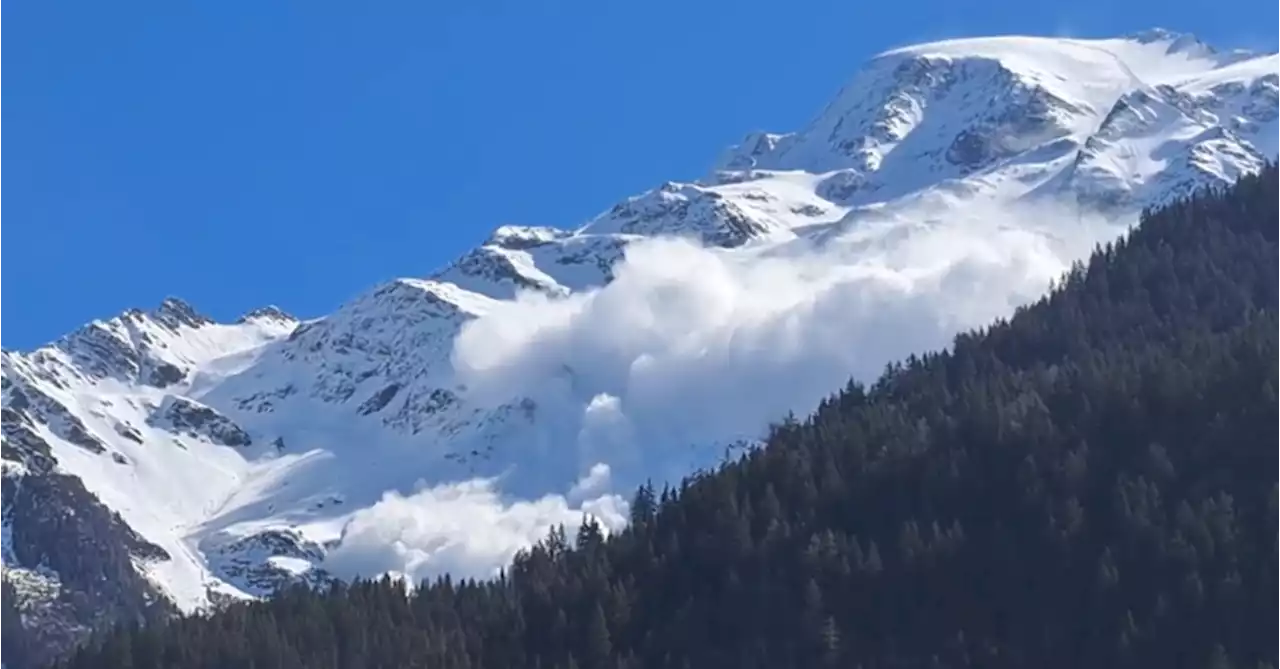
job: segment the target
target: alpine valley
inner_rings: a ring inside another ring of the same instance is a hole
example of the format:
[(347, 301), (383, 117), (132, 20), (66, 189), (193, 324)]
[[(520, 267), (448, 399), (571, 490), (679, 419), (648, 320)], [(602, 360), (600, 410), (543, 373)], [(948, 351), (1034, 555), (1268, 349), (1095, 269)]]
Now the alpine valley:
[(896, 49), (872, 58), (807, 126), (790, 134), (754, 133), (726, 152), (702, 181), (662, 185), (624, 200), (577, 228), (500, 227), (476, 249), (427, 277), (397, 279), (371, 289), (325, 317), (301, 320), (270, 306), (220, 324), (179, 299), (95, 321), (37, 350), (3, 352), (3, 612), (6, 666), (43, 662), (104, 625), (214, 607), (224, 601), (265, 595), (286, 582), (372, 574), (489, 576), (556, 524), (576, 525), (589, 513), (609, 529), (625, 525), (629, 493), (646, 480), (673, 481), (754, 443), (790, 412), (807, 412), (851, 377), (872, 378), (890, 361), (946, 343), (957, 333), (1011, 315), (1096, 246), (1124, 234), (1142, 209), (1257, 171), (1277, 157), (1278, 55), (1216, 50), (1191, 36), (1154, 30), (1111, 40), (1008, 37), (954, 40)]

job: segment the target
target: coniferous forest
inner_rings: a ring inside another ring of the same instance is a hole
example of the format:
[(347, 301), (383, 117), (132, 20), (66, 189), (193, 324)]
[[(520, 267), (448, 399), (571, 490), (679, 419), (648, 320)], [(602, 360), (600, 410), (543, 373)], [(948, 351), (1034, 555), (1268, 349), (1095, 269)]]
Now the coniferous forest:
[(1261, 174), (1147, 214), (1138, 229), (1073, 269), (1047, 298), (984, 330), (958, 336), (950, 350), (902, 360), (870, 386), (851, 383), (803, 420), (788, 420), (773, 430), (766, 447), (667, 489), (641, 488), (634, 497), (631, 528), (608, 539), (592, 524), (572, 537), (556, 531), (492, 582), (440, 580), (410, 591), (387, 579), (284, 592), (268, 602), (234, 604), (220, 613), (106, 634), (59, 666), (96, 669), (109, 667), (549, 669), (862, 667), (881, 668), (1275, 667), (1277, 663), (1277, 171), (1272, 165)]

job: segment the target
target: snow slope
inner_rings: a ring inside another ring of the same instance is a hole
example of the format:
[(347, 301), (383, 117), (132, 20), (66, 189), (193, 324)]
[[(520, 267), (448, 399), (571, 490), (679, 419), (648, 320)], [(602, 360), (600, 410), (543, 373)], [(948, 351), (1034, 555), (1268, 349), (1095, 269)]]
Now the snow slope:
[[(875, 58), (802, 130), (788, 134), (753, 133), (726, 153), (706, 180), (667, 184), (625, 200), (576, 229), (501, 227), (482, 245), (425, 279), (402, 278), (374, 288), (327, 316), (304, 322), (269, 308), (230, 324), (213, 323), (179, 301), (93, 323), (44, 348), (4, 354), (5, 577), (16, 582), (69, 578), (21, 556), (38, 554), (36, 539), (20, 539), (22, 494), (50, 472), (70, 475), (154, 550), (133, 553), (137, 572), (180, 609), (194, 610), (226, 598), (261, 595), (286, 580), (390, 571), (421, 577), (443, 572), (486, 575), (556, 523), (577, 524), (588, 513), (614, 528), (625, 522), (627, 492), (644, 479), (674, 480), (762, 436), (768, 421), (806, 410), (850, 376), (873, 377), (889, 360), (933, 346), (1031, 300), (1095, 243), (1120, 235), (1139, 209), (1254, 170), (1277, 152), (1277, 55), (1217, 52), (1190, 36), (1154, 31), (1108, 40), (1007, 37), (947, 41), (893, 50)], [(23, 591), (28, 605), (57, 596), (33, 586)]]

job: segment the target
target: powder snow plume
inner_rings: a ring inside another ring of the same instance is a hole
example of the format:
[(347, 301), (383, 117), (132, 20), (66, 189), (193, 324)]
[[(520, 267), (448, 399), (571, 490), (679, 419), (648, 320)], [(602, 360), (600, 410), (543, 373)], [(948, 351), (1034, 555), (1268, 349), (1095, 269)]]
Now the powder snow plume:
[[(621, 529), (626, 523), (627, 503), (616, 495), (604, 495), (571, 503), (564, 495), (546, 495), (534, 500), (508, 500), (499, 495), (493, 480), (476, 479), (468, 481), (431, 487), (424, 486), (412, 495), (387, 492), (377, 504), (355, 513), (345, 526), (339, 547), (327, 557), (326, 567), (341, 575), (367, 575), (390, 574), (413, 583), (445, 574), (460, 578), (488, 578), (510, 563), (516, 552), (547, 536), (553, 527), (563, 526), (572, 534), (586, 519), (592, 519), (606, 531)], [(608, 474), (608, 466), (598, 465), (569, 494), (570, 499)]]
[(805, 413), (851, 377), (871, 381), (889, 361), (947, 345), (955, 333), (988, 323), (1043, 295), (1049, 285), (1099, 242), (1118, 237), (1125, 225), (1046, 205), (1019, 208), (972, 205), (961, 212), (901, 211), (893, 220), (861, 223), (833, 230), (827, 239), (741, 250), (708, 249), (684, 239), (648, 239), (630, 247), (612, 282), (602, 288), (560, 299), (526, 292), (466, 325), (455, 343), (453, 361), (459, 376), (475, 396), (497, 401), (515, 395), (529, 395), (568, 414), (580, 468), (600, 461), (612, 466), (614, 483), (629, 487), (649, 476), (664, 476), (665, 449), (732, 438), (755, 439), (786, 412)]
[[(1074, 211), (1041, 204), (1035, 208), (970, 206), (964, 213), (903, 212), (893, 219), (834, 231), (826, 241), (731, 251), (705, 248), (685, 239), (651, 239), (633, 245), (608, 286), (560, 299), (525, 292), (465, 326), (454, 344), (453, 364), (475, 399), (499, 402), (516, 395), (536, 397), (561, 419), (542, 426), (562, 441), (557, 457), (582, 475), (569, 493), (522, 500), (501, 495), (502, 480), (478, 480), (426, 489), (408, 496), (392, 494), (354, 517), (329, 564), (341, 573), (403, 573), (417, 579), (445, 572), (467, 575), (493, 574), (520, 548), (543, 537), (555, 523), (575, 527), (589, 513), (614, 530), (624, 522), (627, 495), (645, 479), (669, 480), (687, 472), (686, 453), (690, 444), (723, 443), (727, 436), (756, 440), (786, 412), (805, 413), (851, 377), (871, 381), (889, 361), (947, 345), (955, 333), (984, 324), (1036, 299), (1080, 257), (1126, 230), (1123, 222), (1079, 217)], [(710, 448), (701, 465), (711, 464), (720, 452)]]

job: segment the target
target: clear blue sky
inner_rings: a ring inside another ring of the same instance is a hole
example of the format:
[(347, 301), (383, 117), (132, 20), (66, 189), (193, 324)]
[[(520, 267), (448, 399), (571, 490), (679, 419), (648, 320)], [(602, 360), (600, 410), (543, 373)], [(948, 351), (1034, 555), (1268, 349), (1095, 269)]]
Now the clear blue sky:
[(868, 56), (891, 46), (944, 37), (1007, 33), (1109, 36), (1156, 26), (1192, 32), (1221, 47), (1275, 48), (1277, 24), (1276, 0), (1165, 0), (1041, 2), (928, 0), (914, 2), (645, 0), (472, 0), (460, 2), (184, 1), (20, 0), (7, 6), (3, 121), (10, 134), (4, 151), (3, 344), (8, 348), (31, 348), (87, 321), (177, 294), (217, 319), (231, 319), (253, 307), (274, 303), (301, 316), (320, 316), (380, 280), (427, 274), (474, 245), (499, 223), (576, 225), (619, 199), (667, 180), (699, 177), (723, 148), (751, 129), (791, 130), (808, 120)]

